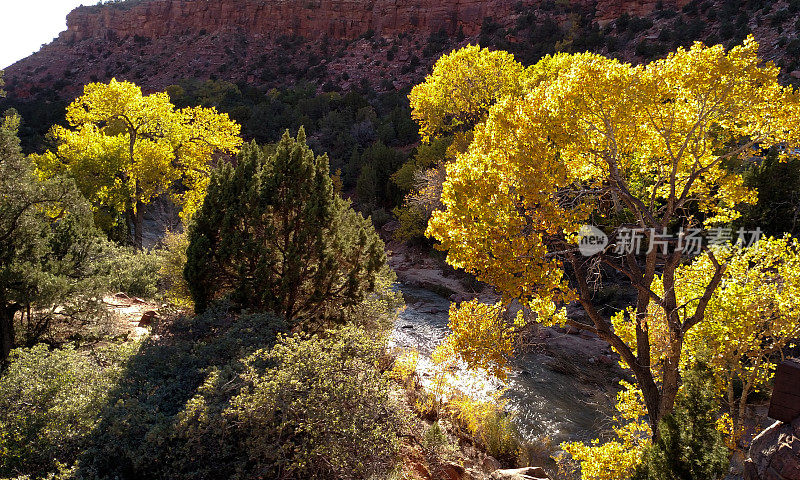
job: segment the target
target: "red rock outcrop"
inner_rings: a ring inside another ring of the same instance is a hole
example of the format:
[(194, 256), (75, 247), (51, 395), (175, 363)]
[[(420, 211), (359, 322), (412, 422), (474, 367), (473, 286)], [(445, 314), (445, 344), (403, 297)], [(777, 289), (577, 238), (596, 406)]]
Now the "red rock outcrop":
[(800, 479), (800, 418), (790, 423), (776, 422), (771, 426), (763, 431), (752, 440), (745, 466), (744, 475), (744, 480), (793, 480)]
[(253, 36), (269, 39), (274, 39), (282, 35), (299, 35), (310, 40), (325, 35), (333, 39), (353, 39), (371, 30), (380, 35), (394, 35), (416, 31), (429, 33), (443, 28), (452, 34), (461, 25), (467, 35), (477, 32), (485, 16), (509, 14), (513, 3), (507, 0), (454, 0), (444, 1), (418, 0), (206, 0), (152, 0), (127, 9), (107, 7), (84, 7), (74, 10), (68, 17), (68, 29), (59, 36), (63, 41), (78, 41), (94, 37), (137, 35), (154, 38), (190, 31), (218, 32), (232, 29)]
[[(94, 81), (106, 81), (112, 77), (134, 81), (151, 91), (160, 90), (185, 78), (215, 78), (261, 86), (278, 86), (304, 78), (322, 83), (329, 82), (345, 89), (366, 82), (381, 89), (407, 86), (420, 80), (438, 54), (424, 54), (429, 35), (442, 30), (460, 40), (450, 42), (450, 46), (476, 40), (486, 16), (503, 27), (514, 27), (521, 9), (539, 8), (546, 0), (379, 0), (130, 0), (122, 3), (77, 8), (67, 16), (68, 28), (52, 43), (6, 70), (5, 77), (9, 94), (22, 99), (50, 94), (65, 98), (77, 96), (84, 84)], [(643, 15), (656, 8), (655, 0), (579, 0), (570, 4), (602, 24), (624, 13)], [(688, 0), (661, 0), (664, 8), (678, 8)], [(571, 22), (565, 15), (560, 21)]]
[[(259, 38), (274, 39), (282, 35), (300, 35), (307, 39), (316, 39), (325, 35), (333, 39), (353, 39), (369, 31), (385, 36), (393, 36), (405, 33), (428, 34), (441, 29), (454, 34), (460, 27), (466, 35), (478, 34), (484, 17), (491, 17), (503, 24), (512, 14), (518, 0), (207, 0), (150, 0), (128, 8), (112, 5), (100, 7), (81, 7), (68, 14), (68, 30), (61, 34), (60, 39), (68, 42), (100, 37), (119, 38), (136, 35), (153, 38), (199, 31), (213, 32), (235, 30)], [(613, 19), (624, 13), (642, 15), (652, 12), (656, 7), (655, 0), (579, 0), (586, 6), (596, 5), (596, 17), (603, 20)], [(668, 0), (662, 4), (680, 7), (689, 0)], [(541, 3), (529, 0), (523, 3)]]

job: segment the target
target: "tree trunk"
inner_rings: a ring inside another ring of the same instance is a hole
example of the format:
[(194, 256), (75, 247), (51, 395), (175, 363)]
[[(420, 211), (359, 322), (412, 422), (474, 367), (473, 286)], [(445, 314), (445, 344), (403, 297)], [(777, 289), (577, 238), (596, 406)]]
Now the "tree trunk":
[[(737, 434), (739, 426), (739, 418), (741, 413), (740, 409), (740, 405), (736, 402), (732, 377), (727, 386), (727, 394), (731, 419), (732, 433), (733, 438), (737, 440)], [(738, 447), (738, 440), (733, 443)]]
[(14, 317), (20, 306), (16, 304), (11, 305), (4, 305), (0, 306), (0, 364), (4, 363), (10, 352), (15, 346), (15, 338)]
[[(142, 190), (138, 177), (135, 181), (135, 190), (134, 194), (135, 198), (133, 202), (135, 211), (133, 220), (134, 224), (134, 237), (133, 241), (135, 249), (142, 250), (143, 246), (142, 234), (143, 222), (143, 213)], [(137, 139), (137, 131), (131, 126), (129, 146), (129, 156), (131, 165), (135, 165), (135, 146)]]
[(671, 342), (671, 351), (664, 363), (662, 378), (661, 394), (656, 423), (665, 416), (673, 411), (675, 402), (681, 382), (679, 368), (683, 339), (678, 337)]
[(127, 245), (134, 245), (134, 240), (135, 220), (136, 216), (134, 207), (130, 204), (125, 211), (125, 220), (126, 232), (125, 240)]
[(136, 185), (136, 201), (134, 221), (134, 247), (138, 250), (143, 250), (143, 224), (144, 206), (141, 200), (141, 189), (137, 180)]

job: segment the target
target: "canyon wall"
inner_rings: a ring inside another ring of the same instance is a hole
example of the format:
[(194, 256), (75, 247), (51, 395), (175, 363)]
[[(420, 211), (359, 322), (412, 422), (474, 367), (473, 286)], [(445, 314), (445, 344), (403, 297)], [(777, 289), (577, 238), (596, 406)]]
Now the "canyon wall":
[[(442, 29), (452, 34), (461, 28), (466, 36), (477, 34), (485, 17), (491, 17), (500, 24), (505, 24), (518, 4), (542, 3), (541, 1), (493, 0), (150, 0), (133, 6), (113, 5), (78, 8), (68, 15), (68, 30), (61, 34), (60, 40), (71, 42), (94, 38), (118, 38), (133, 35), (155, 38), (193, 31), (216, 32), (230, 30), (240, 31), (248, 35), (272, 39), (285, 35), (300, 35), (307, 39), (316, 39), (326, 35), (332, 39), (353, 39), (369, 31), (385, 36), (393, 36), (405, 33), (429, 34)], [(586, 7), (595, 9), (597, 19), (602, 23), (626, 13), (642, 15), (652, 12), (657, 6), (654, 0), (578, 0)], [(680, 7), (688, 0), (667, 0), (662, 2), (663, 7)]]
[[(35, 54), (5, 69), (8, 95), (18, 99), (72, 99), (81, 92), (84, 84), (112, 79), (135, 81), (148, 92), (162, 90), (185, 79), (216, 79), (270, 89), (308, 80), (326, 88), (347, 90), (368, 85), (381, 91), (403, 88), (420, 81), (441, 54), (469, 42), (497, 46), (497, 42), (546, 42), (548, 38), (531, 40), (542, 20), (557, 21), (563, 31), (584, 35), (589, 25), (604, 25), (623, 14), (643, 16), (660, 8), (678, 10), (689, 0), (518, 0), (129, 0), (125, 2), (77, 8), (67, 16), (67, 30)], [(507, 37), (491, 39), (482, 35), (500, 28)], [(522, 31), (517, 28), (520, 19), (528, 26)], [(517, 46), (517, 52), (526, 53), (523, 46)]]

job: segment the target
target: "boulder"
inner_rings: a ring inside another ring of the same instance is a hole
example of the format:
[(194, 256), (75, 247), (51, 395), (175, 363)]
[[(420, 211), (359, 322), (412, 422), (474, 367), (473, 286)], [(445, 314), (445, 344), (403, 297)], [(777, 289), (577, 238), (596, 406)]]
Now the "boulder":
[(143, 313), (143, 314), (137, 326), (140, 327), (146, 327), (151, 326), (153, 321), (158, 317), (157, 311), (147, 311)]
[(428, 480), (432, 479), (429, 471), (425, 465), (420, 462), (416, 461), (411, 464), (411, 469), (417, 477), (424, 480)]
[(744, 480), (800, 480), (800, 417), (789, 424), (778, 421), (763, 431), (752, 440), (747, 458), (744, 467)]
[(451, 463), (449, 464), (445, 464), (441, 469), (444, 479), (445, 480), (461, 480), (465, 479), (466, 470), (463, 466), (456, 464)]
[(545, 472), (541, 467), (523, 467), (525, 468), (511, 469), (499, 469), (494, 471), (489, 477), (493, 480), (549, 480), (549, 478)]
[(483, 460), (483, 467), (485, 471), (494, 471), (499, 470), (502, 466), (498, 460), (493, 457), (487, 455)]
[(579, 335), (581, 332), (582, 331), (578, 328), (573, 326), (567, 326), (566, 329), (566, 333), (570, 335)]

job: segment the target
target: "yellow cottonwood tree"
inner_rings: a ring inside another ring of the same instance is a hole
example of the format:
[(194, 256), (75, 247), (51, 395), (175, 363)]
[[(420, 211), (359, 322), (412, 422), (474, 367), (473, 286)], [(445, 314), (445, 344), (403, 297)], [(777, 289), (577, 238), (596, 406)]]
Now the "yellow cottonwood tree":
[[(573, 442), (562, 444), (562, 449), (571, 456), (571, 462), (565, 457), (558, 458), (561, 469), (567, 469), (571, 464), (580, 463), (581, 480), (620, 480), (629, 478), (633, 475), (650, 440), (652, 433), (648, 423), (644, 420), (646, 413), (640, 391), (634, 386), (625, 381), (621, 382), (622, 389), (617, 395), (616, 409), (618, 413), (614, 416), (612, 430), (617, 438), (601, 444), (597, 439), (589, 443)], [(578, 469), (574, 468), (567, 472), (571, 474)]]
[[(143, 94), (141, 88), (130, 82), (119, 82), (113, 79), (108, 84), (94, 83), (85, 86), (83, 95), (68, 106), (66, 118), (71, 128), (53, 127), (52, 134), (58, 145), (56, 149), (36, 158), (40, 173), (46, 177), (65, 173), (74, 178), (79, 189), (98, 208), (104, 208), (118, 214), (123, 214), (134, 233), (134, 246), (142, 247), (142, 226), (144, 206), (160, 195), (169, 192), (183, 209), (183, 216), (190, 215), (202, 200), (208, 181), (213, 156), (217, 153), (235, 154), (241, 144), (239, 125), (213, 108), (175, 108), (166, 93)], [(178, 183), (181, 187), (180, 193), (175, 187)]]
[(514, 350), (515, 344), (515, 337), (513, 327), (506, 322), (502, 315), (504, 309), (500, 304), (488, 305), (475, 300), (471, 300), (458, 306), (452, 305), (449, 312), (449, 323), (452, 333), (445, 341), (452, 352), (473, 367), (481, 368), (493, 375), (505, 380), (507, 373), (507, 362)]
[[(713, 252), (718, 262), (724, 262), (726, 267), (718, 286), (710, 298), (703, 321), (687, 332), (681, 364), (682, 372), (698, 361), (710, 367), (719, 394), (727, 403), (730, 419), (731, 446), (735, 446), (738, 435), (742, 432), (748, 395), (766, 387), (775, 371), (774, 359), (782, 357), (784, 349), (800, 335), (800, 243), (789, 236), (781, 239), (765, 238), (747, 248), (732, 246), (716, 248)], [(694, 314), (706, 285), (714, 275), (715, 266), (707, 252), (691, 263), (675, 270), (675, 294), (679, 304), (684, 305), (677, 314), (683, 323)], [(661, 376), (662, 364), (669, 346), (669, 327), (663, 310), (652, 304), (648, 316), (651, 356), (657, 379)], [(636, 345), (635, 328), (630, 315), (621, 312), (612, 319), (615, 331), (629, 344)], [(663, 280), (657, 275), (651, 289), (659, 295), (663, 295)], [(734, 393), (737, 383), (741, 388), (741, 394)]]
[(421, 135), (425, 141), (437, 134), (463, 132), (471, 129), (486, 117), (491, 106), (499, 100), (510, 95), (521, 95), (527, 76), (524, 66), (515, 60), (512, 54), (502, 51), (490, 51), (475, 45), (469, 45), (441, 58), (437, 61), (432, 74), (428, 76), (426, 82), (415, 86), (409, 96), (412, 109), (412, 117), (419, 122)]
[[(736, 217), (736, 205), (754, 202), (758, 193), (747, 189), (736, 166), (752, 156), (754, 148), (782, 144), (788, 152), (800, 145), (800, 98), (795, 90), (777, 83), (778, 68), (757, 58), (757, 44), (752, 37), (727, 52), (722, 46), (707, 47), (699, 43), (646, 65), (635, 66), (594, 54), (559, 55), (538, 68), (547, 74), (525, 84), (524, 96), (509, 96), (490, 106), (487, 119), (477, 126), (469, 149), (448, 166), (442, 197), (446, 209), (434, 212), (427, 233), (440, 241), (450, 264), (473, 273), (503, 292), (505, 300), (516, 299), (534, 308), (550, 301), (558, 307), (576, 299), (588, 315), (588, 322), (548, 313), (541, 320), (561, 321), (596, 334), (616, 349), (640, 388), (654, 432), (660, 419), (672, 410), (680, 383), (679, 368), (686, 338), (706, 317), (709, 305), (725, 274), (728, 262), (712, 251), (705, 252), (712, 269), (697, 292), (691, 316), (681, 317), (686, 306), (675, 293), (676, 272), (685, 255), (686, 245), (670, 237), (659, 247), (647, 249), (648, 240), (659, 240), (661, 232), (727, 222)], [(638, 294), (632, 310), (633, 338), (625, 340), (613, 327), (612, 322), (592, 301), (603, 271), (600, 267), (613, 269), (628, 278)], [(586, 223), (599, 224), (609, 235), (609, 245), (594, 256), (582, 256), (576, 244), (578, 230)], [(662, 310), (667, 328), (666, 345), (658, 359), (651, 359), (650, 319), (652, 307)], [(627, 249), (624, 233), (634, 227), (642, 231), (644, 250)], [(436, 89), (436, 79), (428, 79), (426, 94), (445, 98), (450, 94)], [(414, 118), (442, 118), (419, 111)], [(653, 281), (660, 282), (662, 295), (653, 289)]]
[[(439, 143), (444, 140), (443, 136), (453, 135), (445, 152), (439, 153), (439, 158), (416, 170), (409, 163), (397, 174), (406, 176), (412, 190), (406, 197), (403, 206), (395, 212), (400, 220), (402, 234), (412, 234), (421, 227), (424, 232), (432, 211), (439, 208), (445, 165), (458, 154), (466, 151), (472, 140), (474, 127), (485, 120), (492, 106), (507, 97), (521, 97), (526, 92), (526, 86), (547, 75), (549, 69), (542, 67), (554, 62), (544, 61), (534, 67), (526, 68), (516, 60), (512, 54), (502, 51), (494, 51), (475, 45), (470, 45), (439, 58), (425, 82), (414, 87), (409, 96), (413, 117), (418, 121), (423, 141), (429, 142), (436, 136)], [(428, 154), (432, 149), (420, 151)]]

